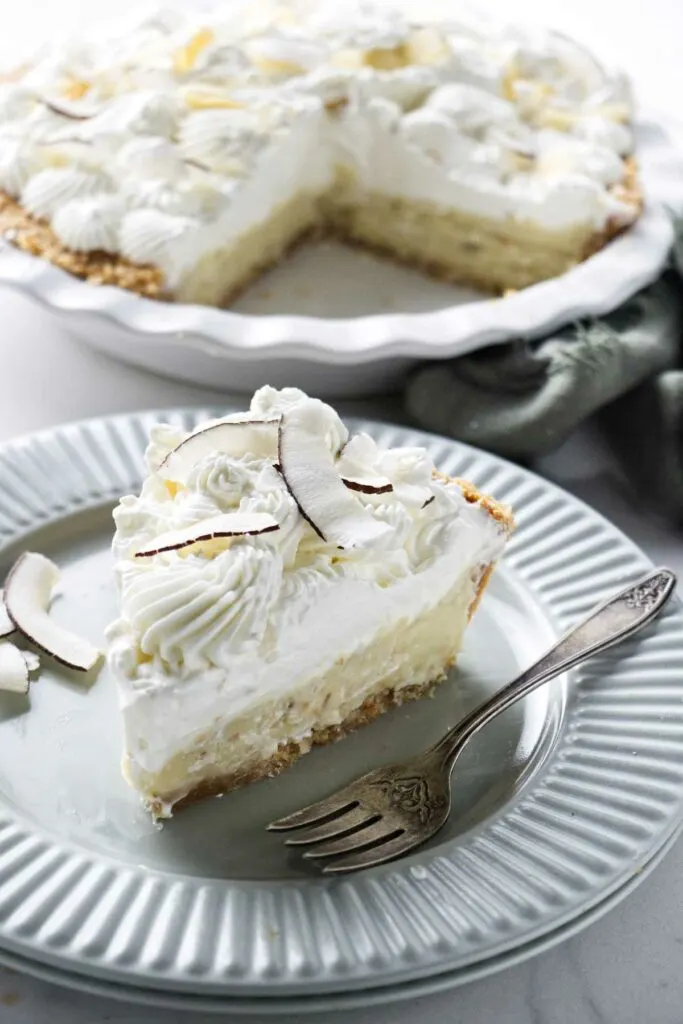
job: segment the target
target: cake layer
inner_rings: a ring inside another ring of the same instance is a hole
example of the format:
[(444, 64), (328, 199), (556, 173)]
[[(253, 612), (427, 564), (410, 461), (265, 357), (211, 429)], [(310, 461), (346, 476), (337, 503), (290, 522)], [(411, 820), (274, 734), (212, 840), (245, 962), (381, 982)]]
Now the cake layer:
[(206, 254), (182, 280), (175, 294), (176, 301), (205, 304), (220, 307), (229, 305), (263, 272), (281, 260), (290, 249), (309, 235), (320, 230), (322, 225), (318, 196), (307, 193), (302, 193), (275, 209), (268, 218), (234, 241)]
[(345, 240), (364, 245), (401, 262), (422, 269), (434, 277), (490, 293), (523, 288), (547, 278), (560, 275), (582, 260), (594, 247), (595, 232), (591, 224), (577, 225), (564, 230), (547, 230), (531, 222), (515, 221), (503, 222), (454, 210), (444, 209), (427, 202), (416, 202), (372, 193), (365, 198), (335, 210), (334, 221), (336, 232)]

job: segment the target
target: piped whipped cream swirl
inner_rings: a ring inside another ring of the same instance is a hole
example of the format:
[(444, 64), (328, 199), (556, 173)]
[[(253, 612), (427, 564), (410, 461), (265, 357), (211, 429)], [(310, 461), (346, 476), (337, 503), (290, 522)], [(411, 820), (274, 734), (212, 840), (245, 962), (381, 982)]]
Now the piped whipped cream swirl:
[(121, 597), (136, 631), (140, 637), (139, 647), (143, 656), (152, 656), (172, 672), (191, 675), (212, 667), (225, 667), (234, 653), (258, 645), (263, 638), (270, 608), (277, 597), (282, 573), (282, 561), (279, 551), (254, 545), (236, 545), (234, 550), (224, 552), (209, 560), (194, 557), (171, 560), (162, 574), (151, 570), (121, 572)]

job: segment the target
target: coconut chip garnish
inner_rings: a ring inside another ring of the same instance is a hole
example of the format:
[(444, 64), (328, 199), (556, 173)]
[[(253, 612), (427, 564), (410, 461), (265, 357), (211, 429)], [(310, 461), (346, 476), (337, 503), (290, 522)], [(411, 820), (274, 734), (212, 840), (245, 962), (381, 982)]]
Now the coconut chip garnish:
[(38, 672), (41, 666), (41, 663), (39, 655), (32, 651), (20, 650), (23, 656), (27, 666), (28, 672), (31, 674)]
[(13, 644), (4, 641), (0, 646), (0, 690), (13, 693), (26, 694), (29, 688), (29, 668), (23, 652)]
[(257, 457), (276, 459), (277, 454), (279, 418), (267, 419), (251, 417), (241, 420), (219, 421), (195, 431), (168, 454), (157, 470), (164, 479), (173, 480), (184, 479), (193, 466), (207, 456), (220, 453), (235, 457), (239, 457), (249, 453)]
[(206, 545), (214, 545), (216, 541), (225, 541), (226, 545), (236, 538), (248, 536), (259, 536), (280, 530), (278, 522), (267, 513), (232, 512), (215, 516), (180, 529), (169, 531), (157, 537), (144, 547), (135, 552), (135, 558), (147, 558), (167, 552), (178, 551), (191, 548), (199, 550)]
[(5, 605), (4, 596), (4, 590), (0, 589), (0, 639), (9, 636), (16, 631), (16, 627), (9, 616)]
[(88, 641), (62, 627), (48, 616), (53, 590), (59, 578), (59, 569), (51, 560), (38, 553), (26, 552), (17, 560), (5, 582), (4, 600), (9, 617), (19, 631), (39, 648), (66, 666), (84, 672), (92, 668), (101, 656), (101, 651)]
[(296, 407), (284, 413), (279, 426), (278, 461), (283, 478), (302, 515), (321, 538), (343, 549), (362, 547), (372, 544), (392, 530), (389, 525), (374, 518), (342, 481), (332, 454), (320, 433), (315, 410), (305, 407)]

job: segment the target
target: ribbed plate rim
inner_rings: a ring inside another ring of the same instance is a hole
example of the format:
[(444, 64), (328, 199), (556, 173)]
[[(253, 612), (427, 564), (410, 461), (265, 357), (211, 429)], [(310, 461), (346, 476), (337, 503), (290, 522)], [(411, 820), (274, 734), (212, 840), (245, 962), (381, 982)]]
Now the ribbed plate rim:
[(554, 931), (491, 959), (462, 969), (445, 972), (401, 984), (353, 992), (305, 996), (258, 998), (222, 996), (205, 997), (140, 987), (122, 986), (97, 978), (67, 972), (35, 960), (29, 960), (7, 952), (0, 947), (0, 964), (37, 979), (95, 996), (151, 1007), (216, 1014), (243, 1014), (250, 1016), (266, 1012), (276, 1017), (283, 1015), (319, 1013), (335, 1010), (351, 1011), (369, 1006), (380, 1006), (441, 993), (516, 966), (572, 938), (609, 912), (634, 891), (662, 861), (680, 836), (682, 823), (643, 867), (621, 887), (579, 917), (571, 920)]
[(533, 337), (582, 317), (604, 315), (658, 277), (672, 245), (673, 233), (666, 207), (683, 208), (683, 163), (668, 135), (652, 114), (637, 122), (637, 149), (647, 208), (636, 225), (593, 256), (561, 276), (499, 299), (487, 299), (426, 313), (389, 313), (343, 319), (286, 315), (257, 316), (195, 305), (166, 303), (142, 298), (115, 287), (90, 285), (43, 260), (6, 243), (0, 245), (0, 282), (30, 296), (66, 322), (86, 321), (94, 331), (99, 324), (118, 327), (122, 345), (145, 345), (159, 349), (159, 371), (164, 372), (163, 351), (169, 345), (189, 352), (196, 351), (222, 359), (264, 360), (275, 356), (326, 364), (351, 365), (389, 358), (443, 358), (520, 336)]
[[(439, 852), (423, 854), (342, 882), (217, 883), (224, 899), (238, 902), (240, 936), (251, 936), (252, 946), (227, 974), (211, 960), (223, 926), (236, 927), (237, 917), (222, 919), (220, 929), (206, 907), (214, 882), (143, 870), (136, 893), (151, 885), (155, 908), (166, 906), (162, 922), (151, 904), (143, 938), (116, 946), (112, 939), (130, 924), (127, 907), (116, 906), (99, 929), (110, 936), (100, 951), (84, 950), (77, 937), (91, 930), (94, 906), (77, 904), (75, 885), (91, 878), (93, 888), (111, 866), (103, 857), (42, 835), (6, 809), (0, 809), (0, 946), (10, 952), (92, 976), (171, 991), (238, 996), (290, 996), (383, 986), (456, 970), (492, 958), (554, 930), (616, 892), (680, 825), (683, 809), (683, 616), (676, 602), (633, 657), (626, 658), (614, 672), (616, 654), (602, 658), (604, 680), (598, 687), (587, 672), (578, 674), (564, 732), (545, 770), (533, 777), (503, 813)], [(387, 443), (424, 444), (444, 470), (469, 475), (503, 500), (518, 497), (519, 530), (506, 559), (562, 628), (621, 582), (647, 568), (650, 563), (618, 530), (583, 503), (531, 473), (484, 452), (440, 437), (381, 423), (355, 422)], [(75, 511), (98, 505), (135, 486), (148, 425), (160, 418), (188, 425), (222, 410), (187, 409), (128, 414), (77, 423), (32, 435), (0, 448), (0, 550), (19, 536)], [(603, 807), (595, 808), (595, 788), (573, 764), (575, 756), (614, 757), (614, 738), (628, 741), (629, 751), (621, 754), (626, 781), (610, 785), (610, 800), (629, 797), (606, 833)], [(52, 869), (48, 881), (31, 882), (33, 918), (16, 923), (22, 882), (47, 855), (67, 880), (57, 889)], [(288, 938), (280, 956), (256, 947), (264, 913)], [(645, 700), (635, 724), (619, 704), (615, 679)], [(322, 934), (334, 946), (336, 967), (317, 957), (310, 943)], [(552, 564), (560, 550), (580, 582), (559, 581)], [(603, 559), (603, 568), (583, 568), (577, 553), (585, 543)], [(60, 465), (48, 496), (35, 478), (37, 453), (42, 474)], [(550, 872), (533, 861), (541, 843), (556, 861)], [(566, 765), (569, 779), (585, 806), (567, 808)], [(647, 718), (668, 714), (664, 742)], [(130, 866), (120, 864), (111, 883), (124, 885)], [(177, 907), (191, 908), (191, 928), (179, 927), (187, 921)], [(633, 789), (649, 794), (633, 810)], [(583, 874), (575, 875), (576, 858), (584, 858)], [(408, 924), (406, 898), (418, 924)], [(418, 862), (425, 876), (417, 880), (411, 870)], [(158, 951), (150, 964), (149, 934)], [(448, 906), (451, 917), (442, 920), (438, 906)], [(539, 869), (549, 896), (539, 891)], [(70, 453), (70, 470), (63, 466), (64, 451)], [(597, 812), (603, 833), (595, 839)], [(299, 969), (291, 971), (291, 956), (298, 957)], [(563, 855), (573, 842), (571, 864)], [(11, 853), (25, 844), (23, 859)], [(647, 686), (637, 680), (648, 669)]]

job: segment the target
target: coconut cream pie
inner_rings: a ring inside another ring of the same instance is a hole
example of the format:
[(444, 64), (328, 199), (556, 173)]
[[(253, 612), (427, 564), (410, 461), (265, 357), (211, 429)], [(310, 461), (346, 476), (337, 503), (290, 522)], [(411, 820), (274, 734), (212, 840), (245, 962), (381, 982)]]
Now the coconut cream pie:
[(442, 680), (456, 659), (465, 629), (512, 528), (511, 513), (466, 483), (438, 474), (424, 448), (381, 449), (366, 433), (350, 435), (333, 409), (298, 390), (263, 388), (254, 395), (249, 411), (204, 424), (189, 436), (166, 424), (155, 427), (147, 453), (148, 476), (139, 495), (124, 497), (116, 510), (114, 547), (121, 616), (108, 630), (108, 658), (119, 684), (126, 745), (124, 773), (156, 816), (168, 816), (175, 805), (276, 774), (316, 744), (330, 742), (405, 700), (419, 698)]
[(641, 203), (632, 150), (630, 93), (626, 82), (565, 36), (472, 16), (458, 4), (414, 0), (394, 5), (345, 1), (281, 0), (271, 3), (223, 4), (214, 9), (163, 10), (111, 37), (68, 41), (50, 46), (0, 87), (0, 231), (11, 242), (95, 284), (116, 284), (147, 296), (224, 306), (306, 234), (322, 231), (376, 249), (437, 276), (492, 291), (519, 288), (566, 271), (636, 220)]

